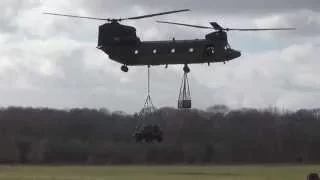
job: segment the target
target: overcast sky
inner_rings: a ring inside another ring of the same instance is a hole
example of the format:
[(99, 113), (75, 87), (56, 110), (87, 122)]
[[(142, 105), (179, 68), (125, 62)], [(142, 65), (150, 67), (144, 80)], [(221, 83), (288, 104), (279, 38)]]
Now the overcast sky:
[[(193, 11), (135, 21), (125, 22), (126, 25), (135, 25), (138, 34), (142, 40), (157, 40), (202, 38), (211, 31), (155, 23), (155, 20), (168, 20), (207, 26), (209, 22), (215, 21), (226, 27), (248, 28), (267, 27), (297, 27), (295, 32), (230, 32), (229, 37), (232, 48), (240, 50), (244, 56), (226, 64), (191, 65), (190, 82), (194, 107), (204, 109), (213, 104), (225, 104), (232, 108), (250, 107), (261, 108), (275, 106), (291, 109), (320, 107), (320, 60), (318, 54), (320, 50), (320, 0), (218, 0), (175, 0), (152, 1), (148, 0), (48, 0), (0, 0), (0, 106), (23, 106), (63, 108), (83, 107), (96, 108), (104, 107), (113, 110), (120, 110), (132, 113), (142, 108), (146, 97), (147, 67), (131, 67), (129, 73), (120, 72), (120, 64), (110, 60), (107, 55), (96, 49), (98, 26), (104, 22), (48, 16), (41, 13), (44, 11), (102, 17), (127, 17), (164, 11), (188, 8)], [(151, 94), (154, 104), (158, 107), (168, 106), (176, 107), (179, 89), (182, 76), (182, 66), (171, 66), (167, 69), (161, 66), (151, 67)]]

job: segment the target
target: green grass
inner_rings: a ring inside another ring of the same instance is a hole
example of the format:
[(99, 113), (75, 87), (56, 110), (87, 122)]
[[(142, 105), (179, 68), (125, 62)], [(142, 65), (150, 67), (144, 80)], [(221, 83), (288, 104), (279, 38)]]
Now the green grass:
[(106, 179), (111, 180), (201, 180), (270, 180), (305, 180), (308, 173), (320, 171), (320, 166), (311, 165), (299, 166), (274, 166), (268, 165), (270, 166), (87, 166), (89, 167), (81, 166), (0, 166), (0, 180), (79, 180), (102, 180)]

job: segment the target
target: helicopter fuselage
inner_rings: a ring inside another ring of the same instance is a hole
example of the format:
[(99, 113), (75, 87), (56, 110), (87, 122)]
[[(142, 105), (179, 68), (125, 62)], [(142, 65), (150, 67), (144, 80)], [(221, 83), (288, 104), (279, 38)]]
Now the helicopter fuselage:
[(108, 54), (110, 59), (115, 61), (129, 66), (150, 65), (157, 65), (180, 64), (190, 64), (207, 63), (224, 62), (232, 60), (237, 58), (241, 56), (241, 53), (239, 51), (229, 48), (223, 47), (219, 47), (215, 46), (214, 42), (204, 39), (196, 39), (194, 40), (182, 40), (160, 41), (145, 41), (139, 42), (134, 45), (125, 45), (103, 46), (97, 47), (101, 50)]
[(148, 65), (188, 64), (224, 62), (232, 60), (241, 56), (240, 52), (231, 48), (228, 44), (226, 32), (214, 32), (206, 35), (205, 39), (185, 40), (155, 41), (140, 41), (136, 34), (136, 29), (133, 27), (120, 24), (116, 21), (111, 23), (107, 23), (99, 26), (99, 35), (97, 48), (108, 54), (110, 59), (125, 65), (131, 66)]

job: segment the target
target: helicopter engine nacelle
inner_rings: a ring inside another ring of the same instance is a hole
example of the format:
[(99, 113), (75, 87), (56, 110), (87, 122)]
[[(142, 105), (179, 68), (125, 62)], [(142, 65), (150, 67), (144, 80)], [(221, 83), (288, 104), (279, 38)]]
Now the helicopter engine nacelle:
[(227, 33), (223, 31), (216, 31), (218, 32), (213, 32), (209, 34), (207, 34), (205, 38), (210, 41), (214, 41), (227, 42)]
[(140, 42), (140, 40), (136, 35), (136, 30), (134, 27), (122, 25), (118, 23), (106, 23), (106, 24), (99, 26), (98, 45), (98, 47), (102, 47), (115, 46), (119, 45), (124, 46), (128, 45), (129, 46), (135, 45)]

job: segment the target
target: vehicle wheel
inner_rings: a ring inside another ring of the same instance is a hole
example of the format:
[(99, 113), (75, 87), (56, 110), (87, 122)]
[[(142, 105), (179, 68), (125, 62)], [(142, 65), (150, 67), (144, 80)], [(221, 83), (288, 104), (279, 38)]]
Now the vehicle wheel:
[(128, 72), (129, 70), (127, 66), (126, 65), (122, 65), (124, 66), (121, 66), (121, 70), (124, 72)]
[(187, 66), (189, 65), (185, 65), (183, 69), (183, 70), (185, 73), (189, 73), (190, 72), (190, 68)]

